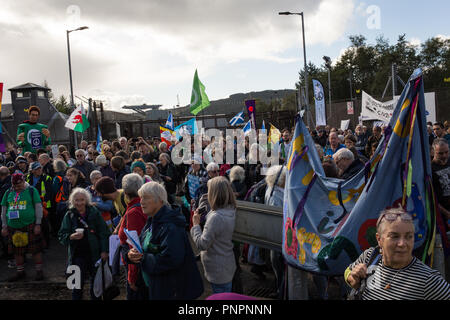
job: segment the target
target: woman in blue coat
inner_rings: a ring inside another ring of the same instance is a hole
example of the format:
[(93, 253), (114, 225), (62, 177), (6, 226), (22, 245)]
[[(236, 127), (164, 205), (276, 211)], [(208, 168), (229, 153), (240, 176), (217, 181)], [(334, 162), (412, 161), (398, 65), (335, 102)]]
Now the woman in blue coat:
[(125, 250), (124, 256), (129, 263), (140, 264), (142, 275), (146, 285), (149, 289), (149, 300), (188, 300), (198, 298), (203, 292), (203, 282), (195, 260), (194, 254), (191, 247), (186, 230), (186, 221), (179, 208), (171, 208), (167, 201), (167, 192), (161, 185), (155, 182), (148, 182), (141, 187), (138, 193), (141, 199), (141, 206), (144, 213), (148, 216), (148, 220), (140, 236), (140, 243), (143, 253), (135, 249)]

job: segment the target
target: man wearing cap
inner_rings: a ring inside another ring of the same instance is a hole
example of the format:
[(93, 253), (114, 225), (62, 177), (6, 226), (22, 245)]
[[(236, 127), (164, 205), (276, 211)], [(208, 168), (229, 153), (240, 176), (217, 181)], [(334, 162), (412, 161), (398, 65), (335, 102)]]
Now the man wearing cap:
[(43, 280), (42, 259), (42, 239), (41, 235), (42, 205), (41, 200), (37, 191), (34, 187), (28, 185), (25, 181), (24, 175), (19, 173), (12, 174), (12, 188), (5, 193), (1, 202), (2, 210), (1, 218), (2, 220), (2, 236), (8, 236), (8, 250), (14, 254), (17, 270), (16, 274), (8, 279), (9, 282), (16, 281), (25, 277), (24, 264), (24, 256), (28, 253), (32, 254), (36, 269), (35, 281)]
[(40, 111), (39, 107), (35, 106), (31, 106), (28, 110), (29, 120), (24, 121), (23, 123), (18, 126), (16, 143), (17, 142), (19, 147), (23, 148), (23, 152), (28, 152), (36, 153), (37, 150), (41, 148), (45, 148), (51, 144), (50, 132), (47, 126), (38, 122)]
[(44, 248), (47, 248), (50, 240), (50, 234), (48, 221), (48, 217), (49, 213), (52, 209), (51, 203), (53, 198), (52, 187), (53, 182), (51, 177), (43, 173), (43, 169), (40, 162), (33, 162), (30, 167), (30, 173), (25, 176), (25, 181), (30, 185), (36, 188), (40, 196), (42, 202), (43, 212), (43, 216), (41, 224), (42, 232), (44, 243)]
[(75, 153), (76, 159), (76, 163), (70, 167), (75, 168), (81, 171), (84, 175), (88, 183), (91, 184), (90, 178), (90, 173), (94, 170), (96, 169), (93, 163), (90, 162), (86, 160), (86, 154), (84, 150), (82, 149), (78, 149)]
[(115, 223), (116, 228), (113, 234), (118, 234), (119, 229), (120, 227), (120, 223), (121, 217), (125, 214), (126, 210), (129, 200), (125, 195), (122, 189), (116, 189), (114, 181), (112, 178), (103, 176), (96, 183), (94, 187), (98, 195), (104, 199), (113, 201), (114, 208), (118, 215), (113, 219), (114, 225)]

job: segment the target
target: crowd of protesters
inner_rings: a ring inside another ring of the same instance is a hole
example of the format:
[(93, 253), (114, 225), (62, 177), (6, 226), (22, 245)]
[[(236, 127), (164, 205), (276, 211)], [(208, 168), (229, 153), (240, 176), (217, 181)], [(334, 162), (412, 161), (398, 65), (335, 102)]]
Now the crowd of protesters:
[[(194, 299), (199, 297), (204, 289), (196, 261), (201, 261), (206, 279), (210, 282), (213, 293), (233, 292), (243, 294), (243, 286), (240, 277), (240, 263), (252, 264), (251, 271), (260, 279), (264, 279), (267, 272), (274, 272), (277, 282), (273, 298), (286, 299), (284, 261), (280, 252), (268, 250), (232, 241), (236, 215), (236, 200), (252, 201), (282, 208), (286, 170), (284, 165), (292, 144), (293, 128), (282, 130), (278, 147), (280, 165), (265, 168), (258, 158), (258, 146), (245, 139), (244, 163), (228, 164), (206, 163), (206, 156), (212, 159), (216, 150), (203, 143), (202, 154), (193, 154), (190, 163), (174, 164), (169, 146), (159, 138), (123, 137), (110, 141), (105, 139), (101, 145), (83, 140), (76, 149), (68, 150), (67, 146), (59, 145), (57, 155), (51, 151), (48, 129), (38, 126), (39, 108), (29, 108), (30, 119), (26, 124), (41, 131), (41, 148), (31, 148), (24, 134), (18, 132), (17, 145), (8, 144), (0, 169), (0, 184), (2, 236), (1, 243), (3, 255), (8, 261), (8, 266), (17, 270), (8, 280), (12, 282), (25, 278), (24, 255), (31, 252), (36, 268), (35, 281), (44, 280), (46, 263), (42, 258), (42, 251), (47, 249), (52, 236), (68, 248), (68, 265), (79, 265), (84, 279), (91, 278), (91, 299), (97, 299), (92, 290), (96, 263), (100, 258), (107, 262), (109, 254), (116, 256), (124, 263), (127, 277), (127, 299), (134, 300), (156, 299)], [(367, 161), (371, 158), (383, 135), (384, 127), (375, 127), (371, 130), (359, 124), (354, 131), (332, 128), (328, 126), (310, 130), (327, 176), (344, 179), (349, 179), (362, 169)], [(447, 124), (428, 124), (434, 183), (441, 213), (446, 223), (450, 218), (450, 167), (448, 149), (450, 130)], [(316, 276), (314, 280), (321, 298), (326, 299), (329, 278)], [(128, 231), (136, 231), (142, 247), (140, 251), (127, 243)], [(118, 252), (109, 252), (108, 239), (111, 234), (118, 235), (121, 243)], [(72, 299), (81, 299), (83, 288), (73, 290)], [(232, 143), (235, 151), (237, 142), (226, 138), (224, 145)], [(352, 285), (360, 275), (353, 272)], [(342, 278), (338, 282), (342, 287), (346, 285)], [(201, 253), (195, 257), (193, 248)], [(343, 287), (343, 297), (349, 292)]]

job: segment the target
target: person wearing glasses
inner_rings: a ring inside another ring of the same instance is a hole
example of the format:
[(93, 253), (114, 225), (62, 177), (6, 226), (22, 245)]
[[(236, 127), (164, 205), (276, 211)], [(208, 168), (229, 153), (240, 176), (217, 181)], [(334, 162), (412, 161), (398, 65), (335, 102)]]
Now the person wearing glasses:
[(346, 180), (350, 179), (364, 168), (364, 164), (359, 158), (355, 158), (354, 154), (350, 150), (346, 148), (340, 148), (333, 156), (333, 160), (334, 160), (339, 171), (339, 178)]
[(90, 178), (89, 178), (92, 171), (96, 169), (94, 164), (86, 160), (86, 154), (84, 150), (82, 149), (78, 149), (75, 153), (76, 159), (76, 163), (71, 166), (73, 168), (77, 169), (82, 172), (88, 183), (91, 184)]
[(376, 225), (377, 232), (376, 237), (378, 244), (376, 248), (370, 248), (364, 251), (357, 260), (348, 267), (344, 274), (345, 282), (354, 289), (359, 290), (361, 300), (450, 300), (450, 285), (441, 275), (438, 271), (430, 268), (412, 254), (414, 247), (414, 235), (415, 231), (412, 216), (400, 207), (387, 209), (381, 212)]

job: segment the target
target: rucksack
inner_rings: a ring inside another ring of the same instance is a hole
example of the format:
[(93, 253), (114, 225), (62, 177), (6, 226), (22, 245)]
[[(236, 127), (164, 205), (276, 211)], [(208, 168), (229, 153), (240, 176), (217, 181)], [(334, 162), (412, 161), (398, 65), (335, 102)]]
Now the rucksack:
[(252, 186), (247, 193), (244, 199), (244, 201), (246, 201), (265, 204), (264, 203), (266, 190), (267, 188), (267, 184), (265, 180), (265, 178)]

